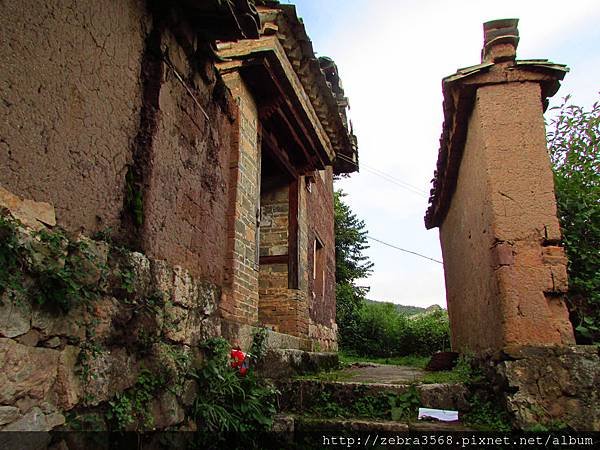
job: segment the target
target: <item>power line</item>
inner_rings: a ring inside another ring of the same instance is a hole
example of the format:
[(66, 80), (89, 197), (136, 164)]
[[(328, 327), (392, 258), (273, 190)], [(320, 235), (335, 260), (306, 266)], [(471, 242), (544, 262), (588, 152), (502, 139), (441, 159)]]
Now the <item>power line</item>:
[(410, 250), (404, 249), (388, 243), (375, 238), (371, 236), (367, 235), (367, 238), (382, 244), (398, 250), (404, 252), (415, 255), (434, 262), (441, 264), (443, 264), (443, 262), (435, 259)]
[[(363, 163), (360, 167), (389, 182), (397, 185), (400, 187), (420, 196), (427, 197), (427, 193), (423, 190), (417, 187), (403, 181), (376, 168), (367, 165)], [(358, 167), (360, 166), (345, 155), (338, 154), (337, 156), (341, 158), (345, 161), (350, 163)]]

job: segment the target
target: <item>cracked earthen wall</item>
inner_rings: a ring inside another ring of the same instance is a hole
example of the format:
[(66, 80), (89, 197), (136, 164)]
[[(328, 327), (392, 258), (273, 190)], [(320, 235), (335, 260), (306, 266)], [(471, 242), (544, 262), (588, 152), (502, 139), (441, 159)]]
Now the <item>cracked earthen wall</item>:
[(162, 33), (159, 51), (165, 56), (159, 71), (160, 90), (157, 103), (158, 113), (151, 149), (145, 149), (149, 154), (145, 187), (143, 236), (142, 247), (152, 257), (165, 259), (188, 268), (193, 274), (223, 286), (227, 247), (223, 243), (227, 231), (227, 214), (229, 187), (229, 162), (232, 139), (234, 101), (218, 77), (211, 62), (192, 55), (196, 35), (184, 22), (176, 25), (166, 27)]
[(127, 164), (131, 162), (131, 149), (138, 125), (141, 100), (140, 66), (149, 17), (141, 0), (99, 2), (90, 0), (51, 2), (31, 0), (8, 0), (2, 2), (0, 50), (0, 88), (2, 100), (0, 104), (0, 183), (16, 194), (55, 205), (59, 224), (74, 229), (82, 227), (90, 231), (119, 226), (123, 197), (123, 183)]
[[(193, 275), (220, 285), (224, 283), (226, 218), (229, 189), (229, 162), (235, 104), (216, 72), (213, 62), (200, 51), (202, 43), (183, 12), (162, 2), (136, 0), (96, 2), (91, 0), (54, 2), (32, 1), (18, 2), (4, 1), (0, 21), (2, 36), (0, 45), (1, 97), (0, 109), (4, 119), (0, 125), (0, 185), (23, 197), (50, 203), (55, 207), (58, 225), (70, 230), (83, 230), (88, 236), (99, 230), (112, 229), (112, 237), (153, 257), (186, 267)], [(126, 197), (133, 194), (140, 196), (139, 217), (135, 217)]]
[(540, 84), (533, 82), (514, 82), (479, 87), (476, 92), (473, 111), (468, 122), (467, 138), (458, 176), (457, 186), (452, 198), (449, 211), (440, 229), (453, 347), (459, 350), (475, 351), (512, 344), (572, 344), (574, 340), (563, 295), (567, 288), (566, 259), (560, 246), (560, 231), (557, 217), (552, 174), (547, 153)]

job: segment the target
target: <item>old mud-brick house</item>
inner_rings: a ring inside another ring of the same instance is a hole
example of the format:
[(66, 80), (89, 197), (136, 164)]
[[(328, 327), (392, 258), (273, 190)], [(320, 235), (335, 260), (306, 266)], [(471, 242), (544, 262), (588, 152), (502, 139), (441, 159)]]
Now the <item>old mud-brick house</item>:
[(7, 0), (0, 14), (2, 37), (0, 47), (1, 74), (0, 179), (3, 206), (33, 204), (55, 210), (57, 226), (89, 237), (99, 232), (147, 257), (152, 268), (160, 261), (197, 283), (215, 299), (215, 313), (197, 336), (222, 335), (247, 345), (252, 326), (267, 326), (282, 346), (326, 350), (336, 350), (334, 229), (333, 222), (333, 175), (357, 171), (357, 145), (346, 115), (348, 103), (332, 60), (316, 57), (306, 31), (293, 6), (271, 1), (231, 0), (147, 0), (75, 1)]

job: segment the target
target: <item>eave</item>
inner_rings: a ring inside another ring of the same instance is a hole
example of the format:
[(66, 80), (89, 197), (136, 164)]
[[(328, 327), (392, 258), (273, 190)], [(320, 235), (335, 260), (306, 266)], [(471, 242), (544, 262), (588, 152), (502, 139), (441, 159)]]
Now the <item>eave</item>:
[(538, 82), (541, 87), (541, 98), (543, 109), (548, 107), (548, 98), (556, 93), (562, 80), (569, 69), (564, 65), (552, 63), (546, 60), (515, 60), (496, 64), (489, 62), (470, 67), (459, 69), (456, 73), (445, 78), (442, 83), (443, 97), (444, 121), (436, 169), (432, 182), (433, 186), (430, 192), (429, 207), (425, 216), (425, 225), (427, 229), (438, 227), (442, 224), (449, 209), (452, 198), (455, 191), (466, 140), (468, 120), (473, 109), (476, 91), (481, 86), (514, 82)]
[(218, 44), (218, 56), (228, 61), (218, 64), (218, 69), (223, 73), (238, 71), (253, 92), (256, 99), (261, 121), (267, 129), (271, 128), (271, 134), (280, 135), (275, 137), (291, 145), (292, 154), (290, 159), (303, 154), (305, 163), (299, 170), (319, 170), (333, 163), (336, 153), (331, 141), (300, 80), (287, 57), (283, 48), (276, 36), (266, 36), (259, 39)]

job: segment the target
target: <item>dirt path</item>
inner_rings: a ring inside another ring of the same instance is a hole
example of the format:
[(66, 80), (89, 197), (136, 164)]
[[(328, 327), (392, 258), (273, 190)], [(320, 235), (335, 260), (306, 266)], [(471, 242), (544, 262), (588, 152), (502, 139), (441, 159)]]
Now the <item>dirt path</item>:
[(418, 368), (406, 366), (386, 365), (370, 363), (357, 363), (344, 369), (340, 373), (345, 381), (371, 383), (398, 384), (407, 384), (421, 379), (426, 374), (423, 370)]

